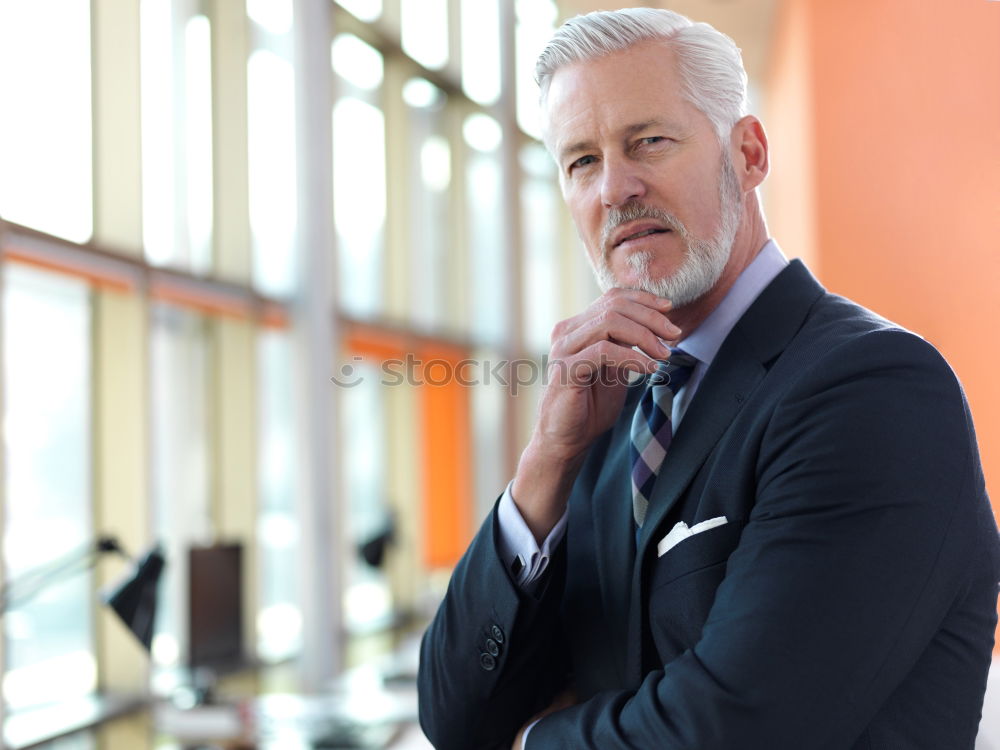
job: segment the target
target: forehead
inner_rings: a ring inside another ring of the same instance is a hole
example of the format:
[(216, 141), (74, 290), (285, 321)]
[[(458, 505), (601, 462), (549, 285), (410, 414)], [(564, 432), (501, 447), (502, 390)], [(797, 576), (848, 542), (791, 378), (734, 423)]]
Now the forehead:
[(569, 143), (614, 135), (639, 123), (652, 122), (670, 123), (680, 128), (695, 128), (708, 122), (707, 118), (683, 97), (675, 56), (668, 43), (648, 40), (625, 50), (565, 66), (557, 70), (551, 79), (543, 114), (547, 141), (556, 155)]

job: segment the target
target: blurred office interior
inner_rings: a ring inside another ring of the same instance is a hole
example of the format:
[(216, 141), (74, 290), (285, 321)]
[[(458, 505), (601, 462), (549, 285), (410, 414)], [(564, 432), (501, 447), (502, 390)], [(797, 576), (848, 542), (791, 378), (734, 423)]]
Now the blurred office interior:
[[(148, 705), (197, 686), (191, 582), (198, 549), (236, 549), (238, 664), (207, 665), (216, 691), (321, 695), (368, 669), (404, 684), (412, 674), (412, 643), (446, 587), (449, 571), (510, 477), (533, 418), (550, 329), (598, 294), (561, 198), (554, 166), (540, 142), (533, 60), (558, 22), (601, 5), (586, 0), (0, 0), (0, 406), (3, 428), (0, 565), (7, 584), (63, 561), (73, 570), (2, 613), (2, 711), (7, 747), (115, 750), (182, 747), (159, 726)], [(656, 3), (718, 26), (741, 46), (751, 81), (751, 105), (771, 136), (772, 173), (762, 192), (771, 232), (789, 257), (803, 257), (824, 284), (922, 334), (940, 348), (962, 379), (977, 423), (988, 488), (1000, 478), (1000, 363), (994, 330), (1000, 309), (1000, 2), (965, 0), (830, 2), (823, 0), (680, 0)], [(101, 601), (99, 593), (130, 570), (123, 556), (83, 557), (104, 536), (113, 536), (133, 560), (158, 543), (166, 558), (151, 649), (147, 652)], [(1000, 702), (990, 694), (979, 747), (1000, 747)], [(198, 581), (230, 563), (195, 570)]]

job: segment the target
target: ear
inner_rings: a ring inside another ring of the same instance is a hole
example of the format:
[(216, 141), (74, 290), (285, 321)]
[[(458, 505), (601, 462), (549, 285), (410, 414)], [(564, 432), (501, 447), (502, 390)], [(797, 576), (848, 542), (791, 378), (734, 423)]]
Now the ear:
[(751, 191), (763, 182), (769, 171), (769, 157), (767, 137), (760, 121), (751, 114), (739, 120), (732, 129), (731, 142), (733, 165), (744, 192)]

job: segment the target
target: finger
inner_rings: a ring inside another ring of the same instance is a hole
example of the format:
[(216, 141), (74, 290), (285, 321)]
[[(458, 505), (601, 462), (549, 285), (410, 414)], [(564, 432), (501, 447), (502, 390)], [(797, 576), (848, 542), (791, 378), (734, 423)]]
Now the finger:
[(601, 341), (610, 341), (628, 348), (637, 347), (645, 354), (654, 359), (663, 359), (669, 356), (671, 350), (659, 339), (665, 335), (662, 326), (654, 325), (653, 321), (637, 321), (620, 310), (602, 310), (588, 321), (570, 333), (553, 346), (552, 353), (555, 357), (573, 355)]
[(672, 307), (672, 303), (666, 299), (641, 290), (623, 289), (616, 288), (607, 291), (591, 303), (580, 317), (585, 318), (601, 310), (617, 309), (621, 310), (628, 309), (635, 311), (645, 311), (649, 315), (655, 315), (661, 318), (667, 316)]
[(669, 314), (673, 304), (668, 300), (640, 290), (611, 289), (598, 302), (605, 309), (616, 310), (639, 323), (648, 326), (659, 338), (674, 339), (681, 337), (681, 329), (669, 320)]
[(658, 362), (631, 348), (609, 340), (601, 340), (570, 356), (551, 360), (547, 373), (549, 383), (581, 387), (588, 387), (599, 381), (603, 385), (629, 385), (629, 371), (643, 374), (655, 372), (658, 366)]
[[(602, 298), (589, 307), (584, 313), (562, 322), (554, 329), (552, 339), (552, 352), (561, 351), (574, 352), (601, 338), (615, 338), (615, 332), (621, 330), (623, 318), (651, 332), (653, 338), (640, 334), (622, 339), (632, 345), (638, 345), (649, 355), (659, 359), (667, 355), (659, 344), (659, 340), (675, 340), (681, 336), (681, 330), (669, 320), (661, 309), (654, 309), (627, 296)], [(643, 292), (651, 299), (659, 299)]]
[(672, 305), (670, 300), (643, 290), (619, 288), (612, 288), (602, 294), (599, 299), (624, 299), (634, 301), (652, 308), (664, 310), (671, 309)]

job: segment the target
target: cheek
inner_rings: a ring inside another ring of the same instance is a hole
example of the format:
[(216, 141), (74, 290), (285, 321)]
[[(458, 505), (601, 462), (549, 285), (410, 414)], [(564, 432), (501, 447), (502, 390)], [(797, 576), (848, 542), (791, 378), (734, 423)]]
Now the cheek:
[(692, 175), (688, 183), (687, 198), (687, 210), (689, 214), (689, 230), (697, 236), (702, 237), (708, 237), (716, 230), (719, 217), (719, 186), (718, 175), (700, 172)]
[(713, 200), (701, 200), (693, 207), (692, 224), (691, 230), (699, 237), (706, 238), (712, 234), (717, 227), (719, 216), (717, 195), (713, 194)]
[(581, 238), (588, 246), (589, 251), (591, 243), (598, 242), (603, 227), (604, 212), (600, 201), (587, 200), (580, 195), (566, 194), (566, 203), (575, 226)]

